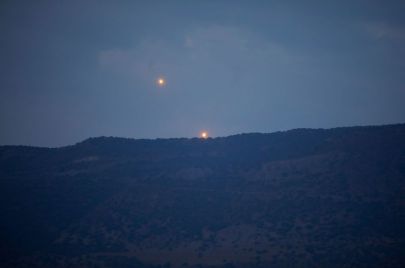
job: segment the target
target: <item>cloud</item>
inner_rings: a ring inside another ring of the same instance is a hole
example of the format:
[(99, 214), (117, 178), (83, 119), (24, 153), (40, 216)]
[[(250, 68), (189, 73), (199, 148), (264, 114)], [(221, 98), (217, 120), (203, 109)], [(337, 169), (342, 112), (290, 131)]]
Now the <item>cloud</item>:
[(168, 64), (173, 49), (169, 47), (170, 45), (158, 40), (144, 40), (137, 46), (133, 48), (127, 49), (116, 48), (102, 51), (99, 54), (99, 64), (102, 69), (112, 71), (129, 77), (142, 78), (147, 79), (152, 76), (158, 75), (158, 70), (164, 69), (162, 65)]
[(405, 40), (405, 29), (391, 25), (386, 23), (378, 22), (370, 22), (362, 24), (365, 30), (372, 38), (377, 39), (386, 39), (401, 40)]
[(261, 36), (253, 33), (246, 29), (236, 27), (222, 26), (210, 26), (212, 27), (198, 28), (185, 37), (185, 47), (190, 49), (190, 53), (195, 56), (197, 55), (204, 56), (209, 55), (217, 59), (230, 58), (234, 59), (236, 61), (243, 61), (254, 58), (257, 59), (269, 60), (282, 62), (288, 59), (288, 54), (286, 50), (283, 46)]
[(214, 25), (205, 27), (195, 28), (174, 40), (164, 40), (152, 37), (145, 39), (136, 46), (129, 49), (116, 48), (99, 52), (99, 64), (102, 69), (117, 72), (139, 80), (149, 80), (160, 74), (169, 74), (175, 77), (188, 77), (199, 80), (204, 73), (204, 79), (217, 79), (220, 72), (226, 80), (236, 76), (247, 76), (253, 72), (258, 75), (265, 70), (290, 65), (296, 58), (281, 45), (266, 38), (253, 33), (246, 29), (236, 27)]

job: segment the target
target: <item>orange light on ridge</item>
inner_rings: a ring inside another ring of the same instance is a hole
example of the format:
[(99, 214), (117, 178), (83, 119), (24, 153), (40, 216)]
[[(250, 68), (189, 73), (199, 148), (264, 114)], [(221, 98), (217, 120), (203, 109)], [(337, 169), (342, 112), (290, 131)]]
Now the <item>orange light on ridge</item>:
[(208, 137), (208, 132), (204, 131), (202, 133), (201, 131), (200, 137), (204, 139), (207, 139)]

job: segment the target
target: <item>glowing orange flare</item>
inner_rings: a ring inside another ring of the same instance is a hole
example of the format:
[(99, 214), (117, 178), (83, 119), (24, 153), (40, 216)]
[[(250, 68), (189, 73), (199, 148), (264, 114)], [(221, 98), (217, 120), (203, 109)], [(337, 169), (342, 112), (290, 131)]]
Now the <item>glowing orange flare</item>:
[(204, 131), (200, 134), (201, 138), (206, 139), (208, 138), (208, 133), (205, 131)]
[(166, 83), (166, 82), (164, 78), (158, 78), (157, 81), (156, 80), (158, 86), (163, 87)]

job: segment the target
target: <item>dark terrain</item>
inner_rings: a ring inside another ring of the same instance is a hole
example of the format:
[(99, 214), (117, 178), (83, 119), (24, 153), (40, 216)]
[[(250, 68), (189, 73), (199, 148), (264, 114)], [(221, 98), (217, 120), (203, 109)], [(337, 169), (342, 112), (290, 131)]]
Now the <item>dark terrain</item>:
[(355, 127), (324, 130), (300, 129), (269, 134), (246, 134), (214, 139), (173, 139), (139, 140), (116, 138), (92, 138), (72, 146), (52, 149), (20, 146), (0, 146), (0, 267), (405, 267), (405, 124), (374, 127)]

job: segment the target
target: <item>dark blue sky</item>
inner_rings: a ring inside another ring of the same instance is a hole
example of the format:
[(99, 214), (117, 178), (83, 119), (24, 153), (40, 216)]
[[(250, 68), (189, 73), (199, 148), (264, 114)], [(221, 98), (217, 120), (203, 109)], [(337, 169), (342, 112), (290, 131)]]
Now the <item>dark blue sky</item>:
[[(27, 1), (0, 1), (0, 72), (0, 144), (18, 144), (48, 146), (57, 146), (75, 143), (91, 136), (118, 136), (138, 138), (175, 137), (193, 137), (205, 128), (213, 136), (222, 136), (246, 132), (270, 132), (302, 127), (319, 128), (405, 122), (405, 5), (403, 1), (308, 1)], [(154, 82), (160, 74), (168, 80), (166, 87), (158, 88)]]

